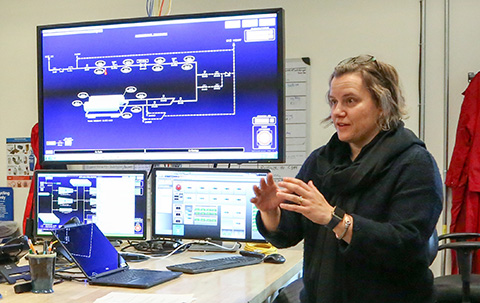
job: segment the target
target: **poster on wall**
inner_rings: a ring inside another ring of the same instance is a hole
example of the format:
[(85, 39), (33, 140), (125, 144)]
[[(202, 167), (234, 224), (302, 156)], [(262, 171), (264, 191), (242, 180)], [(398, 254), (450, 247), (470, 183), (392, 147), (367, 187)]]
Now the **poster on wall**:
[(9, 187), (0, 187), (0, 221), (13, 221), (14, 219), (14, 215), (13, 192), (13, 188)]
[(7, 162), (7, 186), (15, 188), (29, 188), (33, 175), (35, 164), (35, 156), (34, 156), (29, 137), (25, 137), (21, 138), (6, 138)]

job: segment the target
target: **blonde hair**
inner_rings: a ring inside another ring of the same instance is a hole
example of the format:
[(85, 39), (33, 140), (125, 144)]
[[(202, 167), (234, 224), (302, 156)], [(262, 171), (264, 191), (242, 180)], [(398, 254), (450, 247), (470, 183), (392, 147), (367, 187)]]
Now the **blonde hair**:
[[(405, 101), (400, 87), (398, 73), (394, 67), (386, 63), (377, 60), (374, 56), (368, 55), (361, 55), (356, 57), (348, 58), (342, 61), (335, 67), (333, 72), (330, 77), (329, 84), (330, 86), (333, 79), (349, 73), (359, 73), (361, 76), (366, 87), (371, 94), (377, 106), (382, 112), (377, 122), (379, 126), (382, 130), (388, 130), (397, 127), (402, 119), (407, 116)], [(331, 115), (324, 120), (325, 121), (331, 121)]]

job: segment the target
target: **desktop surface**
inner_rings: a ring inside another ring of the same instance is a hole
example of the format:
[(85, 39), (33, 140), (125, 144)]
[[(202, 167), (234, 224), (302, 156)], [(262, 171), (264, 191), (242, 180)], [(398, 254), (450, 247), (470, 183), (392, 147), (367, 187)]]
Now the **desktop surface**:
[[(264, 263), (197, 275), (183, 275), (177, 279), (164, 283), (148, 289), (135, 289), (89, 285), (82, 282), (67, 281), (54, 285), (52, 294), (38, 295), (31, 293), (15, 294), (12, 285), (4, 283), (0, 285), (0, 292), (6, 302), (18, 303), (31, 301), (38, 303), (54, 303), (77, 302), (87, 303), (92, 302), (112, 292), (117, 292), (145, 294), (158, 294), (160, 300), (160, 295), (173, 294), (183, 295), (190, 294), (196, 299), (195, 303), (222, 302), (226, 297), (231, 303), (263, 302), (279, 288), (301, 271), (303, 254), (303, 243), (288, 249), (279, 249), (279, 253), (286, 257), (286, 263), (279, 264)], [(165, 270), (166, 266), (184, 262), (193, 262), (192, 257), (206, 255), (201, 252), (187, 252), (164, 259), (152, 258), (146, 261), (138, 263), (130, 263), (131, 268), (145, 268), (161, 270)]]

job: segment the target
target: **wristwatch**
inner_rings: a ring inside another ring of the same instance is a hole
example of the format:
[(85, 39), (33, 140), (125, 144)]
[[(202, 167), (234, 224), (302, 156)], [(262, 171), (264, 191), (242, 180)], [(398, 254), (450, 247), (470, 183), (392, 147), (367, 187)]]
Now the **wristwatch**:
[(332, 230), (342, 221), (345, 214), (345, 211), (335, 206), (333, 211), (332, 212), (332, 218), (328, 224), (327, 223), (326, 227)]

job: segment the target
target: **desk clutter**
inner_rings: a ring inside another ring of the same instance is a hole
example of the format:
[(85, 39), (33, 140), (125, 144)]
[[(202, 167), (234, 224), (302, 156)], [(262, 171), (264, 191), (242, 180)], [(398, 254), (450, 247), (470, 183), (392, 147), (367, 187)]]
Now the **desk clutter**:
[[(44, 237), (46, 242), (32, 243), (21, 249), (19, 255), (9, 256), (5, 270), (8, 283), (17, 285), (16, 293), (35, 291), (35, 283), (30, 283), (35, 271), (26, 261), (55, 257), (54, 279), (43, 292), (62, 290), (77, 282), (85, 288), (79, 293), (94, 292), (86, 301), (96, 300), (109, 289), (90, 285), (148, 288), (175, 279), (187, 281), (173, 291), (189, 289), (195, 276), (168, 268), (187, 263), (203, 264), (206, 260), (186, 262), (188, 258), (207, 252), (228, 253), (235, 260), (227, 266), (244, 267), (232, 274), (244, 273), (247, 264), (260, 270), (278, 265), (257, 265), (263, 263), (281, 264), (286, 259), (275, 255), (276, 250), (243, 247), (238, 243), (228, 246), (210, 241), (183, 243), (159, 238), (202, 239), (249, 242), (266, 241), (255, 224), (258, 210), (251, 200), (255, 195), (254, 189), (271, 171), (257, 164), (283, 163), (288, 159), (284, 135), (286, 117), (285, 96), (284, 12), (282, 8), (261, 9), (168, 16), (167, 21), (137, 18), (42, 25), (37, 26), (38, 95), (39, 121), (32, 130), (32, 148), (37, 161), (24, 219), (26, 235), (31, 238)], [(246, 287), (254, 289), (254, 296), (265, 292), (257, 286), (265, 281), (254, 281)], [(287, 262), (288, 269), (300, 267), (300, 257), (292, 253), (293, 262)], [(282, 278), (291, 272), (286, 270), (281, 275), (271, 272), (265, 276)], [(47, 295), (54, 301), (64, 302), (62, 296)], [(127, 241), (116, 248), (109, 240)], [(230, 168), (231, 164), (246, 164), (248, 168)], [(247, 295), (248, 290), (239, 292), (241, 303)], [(221, 286), (230, 297), (233, 289)], [(78, 217), (78, 224), (70, 225), (72, 217)], [(205, 295), (202, 302), (215, 302)], [(268, 80), (258, 85), (258, 77)], [(228, 164), (228, 168), (218, 168), (218, 164)], [(239, 255), (241, 249), (253, 253)], [(147, 240), (147, 230), (153, 239)], [(85, 303), (76, 297), (72, 301)], [(214, 31), (223, 35), (210, 35)], [(145, 276), (132, 278), (132, 274)], [(17, 280), (28, 281), (20, 285)]]
[[(165, 270), (147, 269), (131, 269), (127, 262), (140, 262), (151, 259), (165, 259), (172, 255), (186, 252), (194, 244), (210, 245), (221, 248), (222, 245), (207, 241), (187, 243), (162, 239), (132, 243), (128, 243), (117, 249), (100, 230), (94, 222), (87, 224), (75, 224), (52, 231), (53, 238), (49, 241), (44, 241), (41, 246), (35, 245), (25, 236), (14, 238), (0, 247), (0, 255), (5, 263), (0, 268), (0, 272), (4, 278), (4, 282), (14, 285), (15, 293), (33, 292), (38, 293), (49, 293), (54, 292), (54, 285), (67, 281), (85, 281), (92, 285), (128, 287), (133, 288), (148, 288), (180, 277), (183, 273), (194, 274), (210, 272), (263, 263), (275, 263), (280, 264), (286, 261), (284, 257), (276, 253), (277, 249), (268, 244), (248, 244), (239, 254), (235, 253), (242, 244), (238, 243), (232, 246), (235, 250), (218, 250), (223, 253), (215, 253), (207, 254), (205, 258), (195, 257), (196, 261), (179, 263), (167, 265)], [(27, 266), (16, 266), (24, 258), (29, 261)], [(261, 251), (270, 253), (264, 255)], [(27, 282), (18, 282), (22, 280)]]

